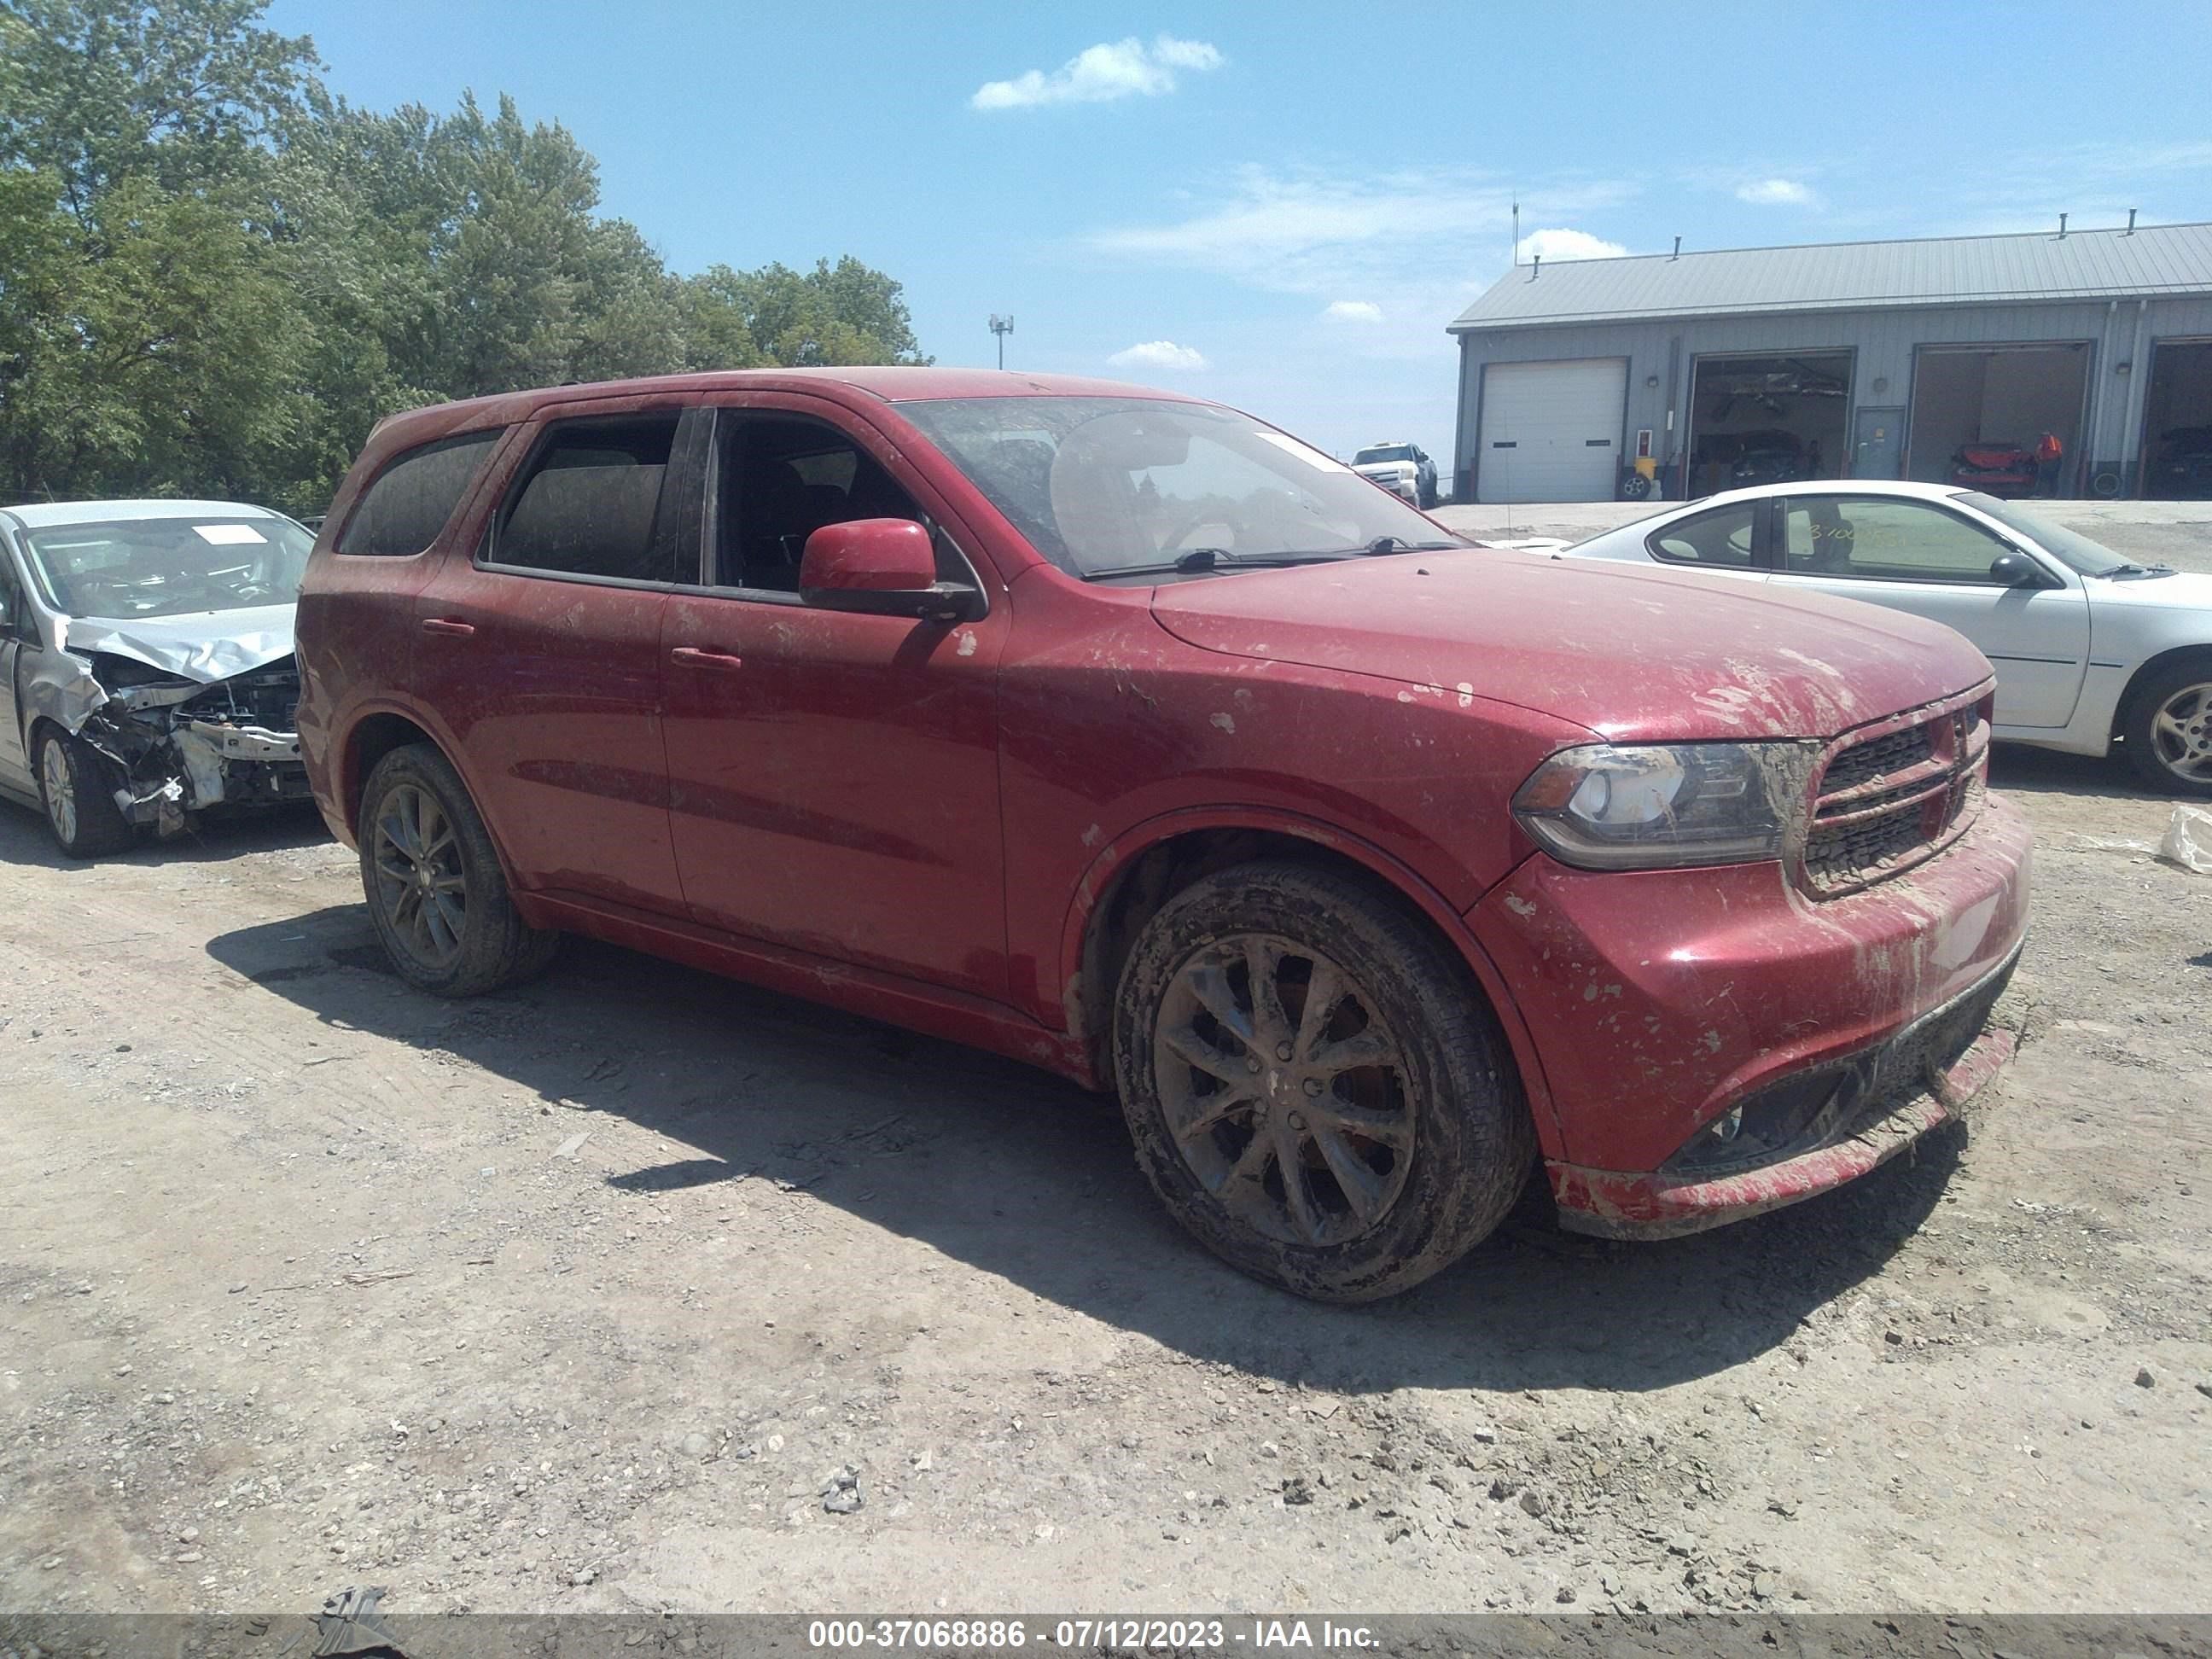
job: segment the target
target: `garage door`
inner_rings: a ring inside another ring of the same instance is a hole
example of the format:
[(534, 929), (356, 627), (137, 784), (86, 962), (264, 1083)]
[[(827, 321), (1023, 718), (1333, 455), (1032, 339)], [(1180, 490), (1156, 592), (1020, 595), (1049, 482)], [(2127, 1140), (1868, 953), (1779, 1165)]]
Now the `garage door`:
[(1490, 366), (1483, 371), (1476, 495), (1484, 502), (1611, 501), (1616, 495), (1628, 364), (1624, 357)]

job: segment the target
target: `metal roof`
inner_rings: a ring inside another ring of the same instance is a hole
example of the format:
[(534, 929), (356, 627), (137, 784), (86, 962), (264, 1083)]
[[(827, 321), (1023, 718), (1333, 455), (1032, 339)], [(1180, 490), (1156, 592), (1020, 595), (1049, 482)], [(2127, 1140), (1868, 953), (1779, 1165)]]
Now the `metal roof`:
[(2212, 222), (2021, 234), (1786, 246), (1553, 262), (1515, 267), (1449, 325), (1451, 332), (1634, 319), (2212, 294)]

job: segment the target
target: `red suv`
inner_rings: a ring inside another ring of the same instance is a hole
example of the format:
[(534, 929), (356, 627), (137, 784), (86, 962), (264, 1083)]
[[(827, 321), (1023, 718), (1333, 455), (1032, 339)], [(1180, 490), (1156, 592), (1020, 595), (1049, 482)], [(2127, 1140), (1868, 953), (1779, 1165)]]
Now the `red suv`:
[(1144, 1170), (1179, 1220), (1232, 1264), (1309, 1296), (1351, 1302), (1400, 1291), (1454, 1260), (1498, 1224), (1540, 1158), (1565, 1225), (1618, 1237), (1673, 1234), (1791, 1202), (1862, 1173), (1960, 1107), (2010, 1050), (1990, 1018), (2025, 930), (2029, 844), (2021, 817), (1985, 792), (1990, 670), (1956, 633), (1894, 611), (1468, 545), (1322, 453), (1226, 407), (1103, 382), (982, 372), (886, 368), (733, 373), (536, 391), (412, 411), (379, 427), (332, 505), (298, 608), (301, 750), (331, 828), (359, 851), (370, 914), (399, 974), (441, 995), (484, 993), (544, 965), (561, 932), (577, 931), (1014, 1055), (1121, 1096)]

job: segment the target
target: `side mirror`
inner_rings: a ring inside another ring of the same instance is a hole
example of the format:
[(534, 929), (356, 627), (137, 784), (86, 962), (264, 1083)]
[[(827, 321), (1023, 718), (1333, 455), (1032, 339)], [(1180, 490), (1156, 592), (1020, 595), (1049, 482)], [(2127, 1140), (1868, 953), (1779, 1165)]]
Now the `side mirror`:
[(2021, 552), (2007, 552), (1994, 558), (1989, 568), (1992, 581), (2010, 587), (2041, 587), (2046, 585), (2044, 572)]
[(801, 601), (817, 608), (949, 622), (968, 619), (975, 614), (980, 594), (964, 584), (939, 582), (932, 534), (922, 525), (905, 519), (868, 519), (827, 526), (812, 532), (805, 543), (799, 579)]

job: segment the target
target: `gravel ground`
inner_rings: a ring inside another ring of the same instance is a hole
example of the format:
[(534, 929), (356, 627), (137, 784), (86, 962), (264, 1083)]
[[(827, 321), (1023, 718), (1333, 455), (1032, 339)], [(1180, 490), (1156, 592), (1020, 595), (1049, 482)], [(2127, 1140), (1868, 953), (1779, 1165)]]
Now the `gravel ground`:
[(1700, 1238), (1626, 1247), (1558, 1233), (1537, 1202), (1462, 1265), (1395, 1304), (1342, 1311), (1297, 1303), (1218, 1267), (1155, 1210), (1111, 1104), (1015, 1066), (606, 947), (575, 944), (542, 983), (467, 1006), (414, 995), (381, 967), (349, 857), (301, 817), (236, 825), (93, 867), (64, 866), (31, 814), (0, 807), (0, 1609), (44, 1612), (301, 1608), (353, 1582), (390, 1585), (392, 1610), (1681, 1610), (2152, 1612), (2203, 1608), (2212, 1498), (2212, 1088), (2203, 1019), (2212, 987), (2212, 882), (2148, 857), (2171, 811), (2116, 765), (2011, 752), (1996, 769), (2039, 836), (2031, 1042), (1978, 1118), (1839, 1194)]

